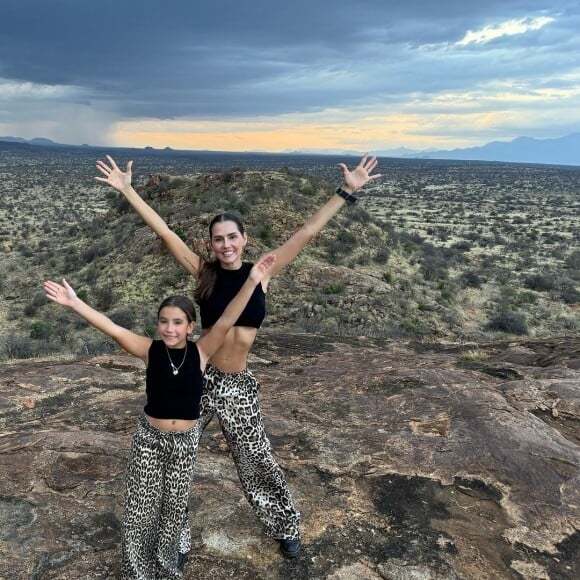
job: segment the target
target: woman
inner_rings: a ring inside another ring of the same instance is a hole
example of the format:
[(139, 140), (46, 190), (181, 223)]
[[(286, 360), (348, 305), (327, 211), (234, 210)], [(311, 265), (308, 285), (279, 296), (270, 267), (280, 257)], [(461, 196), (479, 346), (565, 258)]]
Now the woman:
[[(282, 553), (287, 557), (295, 557), (300, 551), (300, 515), (294, 506), (282, 472), (272, 456), (269, 442), (264, 430), (257, 395), (259, 385), (247, 366), (247, 358), (265, 314), (265, 297), (270, 279), (292, 261), (310, 240), (314, 238), (345, 203), (355, 203), (357, 198), (353, 194), (370, 181), (379, 178), (380, 174), (370, 175), (377, 165), (377, 158), (364, 155), (355, 169), (351, 171), (342, 163), (343, 184), (329, 200), (321, 207), (283, 244), (272, 252), (276, 257), (276, 263), (257, 288), (240, 318), (229, 332), (223, 345), (211, 358), (206, 368), (200, 422), (202, 431), (216, 412), (233, 456), (244, 492), (256, 515), (262, 522), (267, 535), (280, 541)], [(121, 193), (145, 222), (161, 239), (174, 257), (197, 280), (196, 297), (200, 307), (203, 333), (208, 332), (226, 304), (243, 282), (251, 268), (251, 264), (243, 263), (242, 256), (248, 238), (243, 225), (235, 214), (220, 214), (212, 220), (209, 230), (211, 248), (216, 260), (208, 262), (193, 252), (131, 186), (132, 161), (127, 162), (126, 171), (121, 171), (113, 159), (107, 155), (107, 162), (97, 160), (97, 169), (105, 176), (94, 178), (111, 186)]]
[(145, 361), (147, 402), (134, 435), (127, 469), (122, 536), (122, 579), (127, 580), (168, 580), (181, 578), (184, 555), (180, 550), (183, 530), (187, 528), (187, 505), (201, 430), (198, 421), (204, 371), (208, 360), (219, 348), (264, 275), (276, 260), (271, 253), (257, 262), (241, 289), (209, 332), (194, 342), (187, 339), (195, 326), (195, 307), (187, 297), (173, 296), (166, 299), (159, 306), (157, 329), (160, 341), (139, 335), (119, 325), (81, 300), (65, 279), (59, 284), (50, 280), (43, 283), (47, 298), (76, 312), (95, 328), (114, 339), (125, 351)]

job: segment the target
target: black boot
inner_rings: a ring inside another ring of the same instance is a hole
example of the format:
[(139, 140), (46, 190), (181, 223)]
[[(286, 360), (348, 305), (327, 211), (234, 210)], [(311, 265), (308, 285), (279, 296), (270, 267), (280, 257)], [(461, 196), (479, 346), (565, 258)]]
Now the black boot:
[(301, 547), (301, 541), (298, 537), (297, 539), (281, 539), (280, 542), (281, 551), (284, 556), (288, 558), (293, 558), (297, 556), (300, 551)]

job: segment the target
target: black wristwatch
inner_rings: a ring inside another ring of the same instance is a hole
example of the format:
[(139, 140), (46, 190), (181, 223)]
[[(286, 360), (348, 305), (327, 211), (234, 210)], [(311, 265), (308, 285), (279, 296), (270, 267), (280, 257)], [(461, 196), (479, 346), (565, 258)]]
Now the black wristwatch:
[(338, 187), (335, 193), (344, 199), (349, 203), (354, 204), (357, 202), (357, 198), (354, 196), (348, 193), (340, 187)]

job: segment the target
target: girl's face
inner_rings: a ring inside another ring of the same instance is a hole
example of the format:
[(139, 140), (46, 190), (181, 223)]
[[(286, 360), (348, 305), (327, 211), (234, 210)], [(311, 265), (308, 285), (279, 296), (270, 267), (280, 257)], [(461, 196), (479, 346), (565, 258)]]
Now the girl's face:
[(240, 232), (237, 225), (234, 221), (225, 221), (215, 223), (212, 228), (211, 247), (221, 265), (226, 269), (236, 269), (242, 266), (242, 257), (243, 249), (247, 242), (247, 235)]
[(168, 348), (185, 348), (187, 337), (193, 330), (195, 326), (195, 322), (189, 321), (187, 316), (183, 310), (176, 306), (166, 306), (161, 309), (158, 316), (157, 330), (160, 337)]

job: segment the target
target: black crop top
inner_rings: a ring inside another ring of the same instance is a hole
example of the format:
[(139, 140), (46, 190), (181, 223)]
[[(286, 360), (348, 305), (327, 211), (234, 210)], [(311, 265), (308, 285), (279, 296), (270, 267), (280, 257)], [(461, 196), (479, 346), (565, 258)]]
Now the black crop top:
[[(198, 419), (200, 415), (200, 402), (203, 386), (203, 377), (200, 367), (200, 360), (198, 348), (194, 342), (187, 341), (187, 354), (184, 349), (166, 349), (165, 345), (162, 340), (154, 340), (149, 349), (146, 373), (146, 383), (147, 403), (143, 411), (151, 417), (159, 419), (178, 419), (189, 420)], [(178, 374), (174, 375), (169, 359), (170, 355), (174, 365), (179, 368)], [(185, 354), (185, 362), (180, 366)]]
[[(202, 328), (207, 329), (214, 325), (245, 282), (254, 264), (244, 262), (238, 270), (229, 270), (219, 267), (217, 271), (217, 279), (213, 290), (210, 296), (199, 301)], [(265, 294), (261, 284), (258, 284), (251, 297), (246, 307), (233, 326), (245, 326), (259, 329), (265, 317)]]

